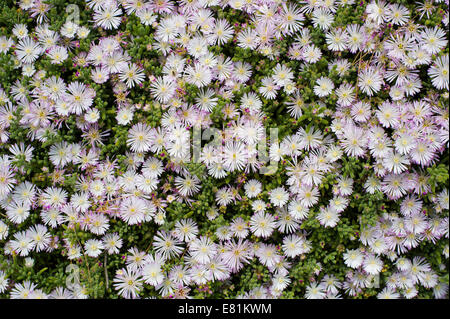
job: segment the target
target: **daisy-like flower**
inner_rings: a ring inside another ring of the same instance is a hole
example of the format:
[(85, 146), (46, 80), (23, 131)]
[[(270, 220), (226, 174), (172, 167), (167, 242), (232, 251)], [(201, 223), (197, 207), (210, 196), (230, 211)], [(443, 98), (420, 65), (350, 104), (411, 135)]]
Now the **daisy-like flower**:
[(182, 196), (191, 196), (199, 191), (201, 187), (200, 185), (200, 181), (197, 176), (193, 175), (186, 174), (184, 177), (178, 176), (175, 179), (175, 185)]
[(278, 207), (282, 207), (288, 202), (289, 198), (289, 194), (283, 187), (279, 187), (270, 191), (270, 195), (269, 196), (270, 200), (273, 205)]
[(334, 17), (332, 13), (327, 10), (323, 8), (318, 8), (313, 11), (312, 20), (314, 27), (318, 27), (323, 30), (328, 30), (333, 22), (334, 21)]
[(215, 255), (217, 251), (216, 246), (208, 237), (202, 236), (198, 239), (196, 239), (189, 243), (189, 251), (191, 255), (194, 260), (201, 264), (206, 264), (210, 262), (210, 261)]
[(24, 62), (25, 63), (31, 63), (35, 62), (43, 51), (42, 47), (31, 38), (30, 37), (26, 37), (18, 41), (15, 52), (20, 61)]
[(162, 103), (166, 103), (173, 97), (175, 93), (176, 87), (173, 81), (172, 81), (168, 78), (157, 78), (152, 84), (150, 90), (152, 94), (158, 101)]
[(95, 90), (89, 88), (84, 84), (80, 82), (76, 81), (69, 84), (67, 89), (69, 93), (67, 96), (67, 101), (73, 113), (80, 115), (84, 111), (88, 109), (92, 105), (95, 94)]
[(67, 192), (64, 190), (60, 188), (56, 187), (49, 187), (45, 189), (45, 190), (42, 194), (42, 199), (45, 204), (55, 207), (60, 207), (66, 203), (67, 199)]
[(389, 8), (388, 4), (384, 1), (380, 0), (381, 1), (374, 1), (369, 4), (366, 8), (366, 12), (368, 13), (368, 18), (375, 22), (378, 26), (379, 25), (385, 22), (388, 18)]
[(404, 25), (408, 22), (410, 15), (410, 13), (408, 9), (404, 6), (400, 4), (396, 4), (394, 3), (389, 6), (387, 14), (387, 20), (390, 21), (395, 25), (400, 25), (400, 26)]
[(311, 149), (315, 149), (321, 146), (323, 137), (322, 133), (314, 127), (309, 128), (307, 132), (304, 128), (300, 127), (296, 135), (299, 137), (299, 147), (302, 149), (310, 150)]
[(126, 82), (128, 88), (131, 88), (142, 83), (145, 79), (144, 70), (133, 62), (122, 69), (119, 75), (120, 80)]
[(415, 146), (410, 152), (410, 157), (412, 162), (418, 164), (422, 166), (427, 166), (432, 162), (435, 155), (433, 151), (432, 146), (427, 143), (424, 141), (417, 141)]
[(150, 149), (152, 142), (152, 133), (151, 129), (147, 124), (141, 123), (137, 123), (131, 128), (128, 135), (127, 144), (131, 149), (132, 151), (137, 152), (146, 152)]
[(39, 252), (44, 250), (48, 248), (51, 240), (51, 236), (46, 227), (42, 225), (38, 224), (32, 226), (27, 232), (28, 237), (31, 239), (32, 243), (32, 247), (35, 251)]
[(258, 45), (260, 41), (257, 33), (254, 29), (248, 28), (246, 28), (239, 33), (237, 37), (238, 45), (240, 47), (246, 49), (254, 50)]
[(198, 233), (198, 228), (196, 224), (193, 220), (189, 219), (181, 219), (176, 222), (175, 227), (175, 235), (178, 239), (182, 241), (189, 242), (195, 239)]
[(105, 68), (96, 67), (95, 69), (92, 69), (91, 73), (91, 77), (94, 82), (98, 84), (100, 84), (104, 83), (109, 79), (109, 75), (107, 69)]
[(242, 170), (248, 158), (248, 155), (245, 147), (242, 143), (238, 142), (230, 142), (225, 145), (222, 152), (223, 160), (223, 167), (229, 171)]
[(138, 298), (141, 291), (143, 287), (143, 279), (140, 272), (134, 271), (129, 268), (126, 269), (122, 268), (116, 272), (116, 275), (113, 280), (113, 286), (118, 292), (121, 296), (127, 299), (133, 298)]
[(216, 97), (212, 97), (214, 96), (214, 92), (211, 88), (206, 90), (200, 90), (199, 94), (196, 100), (197, 104), (196, 104), (200, 109), (204, 111), (211, 112), (213, 109), (217, 104), (218, 98)]
[(329, 78), (325, 77), (321, 77), (316, 81), (316, 85), (314, 87), (314, 92), (317, 96), (322, 97), (328, 96), (332, 91), (335, 87), (333, 82)]
[(123, 241), (116, 232), (111, 234), (107, 234), (103, 237), (102, 241), (104, 248), (108, 253), (109, 254), (117, 254), (119, 251), (123, 244)]
[(0, 240), (6, 239), (7, 235), (8, 237), (9, 230), (8, 225), (7, 225), (2, 221), (0, 221)]
[(11, 291), (10, 295), (11, 299), (28, 299), (37, 286), (37, 285), (27, 280), (22, 283), (15, 283), (14, 287)]
[(104, 248), (102, 241), (95, 239), (89, 239), (91, 240), (87, 240), (84, 246), (84, 249), (87, 255), (94, 258), (99, 256)]
[(355, 269), (361, 266), (363, 262), (364, 258), (364, 257), (358, 248), (353, 250), (347, 250), (346, 254), (345, 252), (344, 255), (344, 261), (346, 265), (350, 267)]
[(209, 84), (210, 83), (212, 79), (212, 75), (210, 69), (198, 63), (197, 63), (193, 66), (189, 65), (185, 70), (186, 77), (186, 81), (189, 83), (194, 85), (200, 88), (205, 86)]
[(249, 263), (252, 256), (251, 248), (248, 241), (244, 240), (241, 238), (236, 241), (227, 241), (225, 244), (224, 251), (221, 255), (222, 260), (225, 264), (230, 270), (232, 272), (236, 272), (240, 270), (244, 265), (244, 264)]
[(240, 217), (237, 218), (233, 219), (234, 220), (230, 223), (229, 230), (233, 236), (240, 238), (246, 238), (249, 232), (248, 226), (246, 221)]
[(423, 48), (430, 54), (435, 54), (439, 52), (443, 48), (447, 45), (448, 41), (446, 39), (446, 35), (445, 31), (441, 29), (436, 25), (433, 29), (429, 28), (425, 28), (420, 35), (420, 39), (423, 44)]
[(156, 251), (161, 255), (163, 259), (169, 259), (178, 256), (183, 250), (180, 242), (170, 234), (164, 231), (158, 231), (154, 238), (153, 245)]
[(307, 299), (324, 299), (326, 296), (326, 286), (321, 283), (316, 283), (311, 283), (310, 284), (306, 289), (305, 296), (303, 296)]
[(271, 235), (273, 231), (276, 226), (275, 220), (273, 216), (264, 212), (259, 212), (252, 216), (250, 220), (250, 228), (253, 234), (258, 237), (262, 237), (265, 238)]
[[(338, 96), (338, 103), (343, 106), (348, 106), (352, 105), (355, 100), (355, 95), (353, 86), (347, 83), (343, 83), (336, 91), (336, 95)], [(362, 103), (361, 101), (361, 105), (365, 105)]]
[(337, 224), (339, 220), (339, 215), (337, 211), (328, 207), (324, 208), (321, 208), (321, 209), (320, 213), (316, 216), (317, 220), (319, 220), (320, 224), (325, 226), (326, 227), (335, 227)]
[(286, 256), (293, 258), (303, 253), (304, 252), (303, 247), (304, 240), (303, 238), (296, 235), (288, 235), (283, 239), (283, 243), (282, 247), (284, 252)]
[(11, 146), (10, 146), (9, 150), (12, 154), (14, 158), (18, 160), (22, 159), (29, 163), (32, 158), (32, 153), (34, 149), (35, 148), (30, 145), (26, 145), (22, 142), (18, 143), (20, 144), (15, 144)]
[(381, 292), (377, 294), (377, 299), (398, 299), (400, 298), (400, 294), (399, 293), (394, 291), (395, 290), (390, 289), (387, 287), (385, 287)]
[(267, 245), (265, 244), (261, 244), (257, 250), (255, 251), (255, 255), (263, 265), (267, 266), (269, 269), (275, 267), (281, 260), (281, 256), (278, 254), (276, 246), (271, 244)]
[(347, 45), (347, 35), (345, 29), (337, 29), (335, 30), (330, 32), (326, 34), (326, 42), (329, 49), (333, 51), (343, 51), (346, 49)]
[(238, 82), (243, 83), (247, 82), (250, 78), (252, 74), (252, 69), (250, 64), (245, 62), (239, 61), (234, 64), (234, 71), (233, 76)]
[(358, 127), (353, 126), (344, 131), (344, 138), (340, 141), (345, 153), (351, 156), (359, 157), (364, 155), (367, 139), (365, 132)]
[(151, 260), (145, 264), (141, 272), (145, 283), (156, 287), (162, 283), (164, 279), (164, 275), (163, 272), (161, 268), (161, 263), (157, 260)]
[(94, 13), (93, 17), (94, 23), (98, 26), (108, 30), (112, 29), (116, 29), (119, 27), (122, 17), (121, 18), (122, 13), (122, 9), (117, 6), (115, 2), (108, 2), (102, 5), (101, 5), (94, 9)]
[(246, 195), (249, 198), (253, 198), (260, 194), (260, 193), (262, 190), (262, 184), (258, 181), (254, 179), (252, 179), (247, 182), (244, 187)]
[(57, 167), (63, 167), (69, 163), (73, 160), (73, 156), (71, 150), (71, 146), (67, 143), (63, 141), (58, 143), (51, 146), (49, 152), (49, 157), (52, 163)]
[[(14, 41), (10, 38), (5, 37), (7, 36), (0, 36), (0, 53), (5, 53), (11, 48), (14, 43)], [(25, 52), (24, 53), (25, 55)]]
[(321, 58), (322, 57), (322, 53), (320, 49), (317, 47), (313, 45), (307, 45), (303, 50), (302, 56), (305, 61), (309, 63), (314, 63), (318, 62)]
[(370, 104), (365, 102), (359, 101), (351, 106), (351, 115), (353, 119), (357, 122), (366, 122), (370, 119), (371, 115), (371, 106)]
[(359, 72), (358, 77), (358, 86), (362, 91), (363, 92), (369, 96), (371, 96), (375, 93), (376, 93), (380, 90), (383, 83), (383, 79), (378, 70), (373, 67), (367, 67), (369, 68), (363, 70)]
[(277, 64), (274, 70), (273, 69), (274, 74), (272, 76), (273, 81), (274, 80), (275, 84), (280, 86), (284, 86), (292, 81), (294, 77), (294, 75), (291, 69), (282, 64)]
[(291, 216), (295, 219), (297, 220), (301, 220), (305, 219), (308, 215), (308, 209), (304, 206), (302, 205), (300, 201), (291, 201), (288, 206), (288, 211)]
[(264, 98), (269, 99), (273, 99), (275, 98), (280, 87), (276, 85), (272, 77), (266, 77), (261, 80), (261, 84), (263, 84), (259, 87), (258, 91)]
[(215, 195), (216, 201), (217, 204), (221, 206), (226, 206), (231, 203), (234, 199), (233, 195), (231, 191), (228, 187), (225, 187), (218, 190)]
[(246, 93), (242, 96), (241, 101), (240, 108), (243, 110), (248, 110), (253, 113), (259, 112), (262, 106), (262, 103), (258, 96), (255, 93), (251, 92), (250, 93)]
[(347, 40), (347, 44), (348, 48), (351, 53), (356, 53), (362, 46), (365, 40), (364, 27), (357, 24), (349, 24), (351, 25), (347, 25), (346, 30), (348, 35)]
[(53, 64), (60, 64), (64, 62), (68, 57), (68, 53), (66, 48), (59, 46), (55, 46), (54, 48), (53, 46), (47, 54), (48, 57), (50, 57), (52, 65)]
[(6, 273), (2, 271), (0, 271), (0, 293), (3, 293), (7, 288), (9, 284), (9, 279), (7, 277)]
[(276, 222), (276, 226), (278, 230), (282, 233), (292, 233), (296, 231), (299, 227), (299, 223), (298, 223), (297, 219), (293, 218), (288, 211), (284, 208), (285, 209), (279, 209), (277, 210), (278, 216), (278, 218)]
[(143, 251), (141, 251), (135, 247), (133, 247), (128, 250), (128, 255), (126, 261), (127, 268), (128, 268), (135, 271), (140, 270), (142, 270), (143, 266), (147, 263), (146, 258), (147, 254)]
[(14, 239), (10, 241), (11, 247), (14, 251), (15, 251), (21, 256), (28, 256), (29, 253), (32, 249), (33, 245), (32, 240), (25, 231), (21, 231), (14, 234)]
[(403, 155), (393, 152), (389, 152), (387, 156), (383, 159), (383, 166), (385, 166), (389, 172), (393, 172), (395, 174), (399, 174), (406, 170), (409, 163), (409, 162), (408, 158)]
[(376, 275), (380, 273), (382, 269), (383, 265), (383, 264), (382, 260), (374, 255), (370, 255), (365, 257), (362, 265), (364, 270), (365, 271), (369, 274), (374, 275)]
[(28, 30), (26, 25), (24, 24), (16, 24), (12, 30), (12, 32), (16, 37), (20, 39), (24, 38), (28, 36)]
[(281, 23), (280, 28), (287, 34), (291, 34), (297, 31), (301, 28), (304, 17), (300, 10), (297, 6), (290, 4), (285, 4), (283, 3), (282, 7), (282, 11), (280, 19), (281, 19)]
[(125, 107), (119, 110), (116, 116), (116, 121), (117, 119), (118, 124), (122, 125), (126, 125), (130, 123), (133, 119), (134, 113), (132, 109), (133, 108), (129, 108)]
[(443, 209), (449, 209), (449, 193), (448, 189), (444, 189), (438, 194), (437, 199), (440, 205)]
[(437, 58), (432, 66), (429, 68), (428, 73), (431, 79), (433, 85), (438, 89), (444, 89), (449, 90), (449, 77), (450, 73), (449, 68), (449, 55), (447, 54)]
[(234, 28), (230, 25), (228, 21), (224, 19), (220, 19), (216, 20), (208, 39), (211, 43), (215, 45), (215, 44), (222, 45), (229, 41), (232, 37), (234, 32)]
[(156, 210), (154, 206), (150, 205), (144, 200), (140, 198), (132, 197), (128, 197), (123, 200), (120, 207), (120, 216), (127, 224), (132, 225), (140, 223), (148, 219), (152, 213), (154, 213)]

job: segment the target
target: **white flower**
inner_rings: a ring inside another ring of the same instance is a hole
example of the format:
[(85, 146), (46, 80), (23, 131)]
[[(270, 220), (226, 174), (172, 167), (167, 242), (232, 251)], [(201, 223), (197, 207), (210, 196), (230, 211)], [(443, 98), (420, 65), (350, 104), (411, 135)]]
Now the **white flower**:
[(95, 108), (86, 112), (84, 117), (87, 122), (92, 123), (96, 123), (100, 117), (99, 111)]
[(274, 206), (281, 207), (285, 205), (289, 199), (289, 194), (283, 187), (279, 187), (274, 189), (270, 192), (270, 201)]
[(147, 124), (141, 123), (137, 123), (131, 128), (129, 132), (127, 141), (127, 145), (130, 146), (131, 150), (135, 152), (146, 152), (150, 149), (152, 140), (151, 132), (151, 128)]
[(145, 77), (143, 68), (140, 67), (134, 63), (131, 63), (122, 69), (119, 75), (119, 79), (122, 81), (126, 82), (128, 88), (131, 88), (142, 83), (144, 81)]
[(278, 63), (275, 68), (273, 72), (274, 72), (272, 78), (276, 84), (276, 85), (283, 86), (287, 85), (289, 83), (293, 80), (294, 76), (294, 75), (291, 69), (282, 64)]
[(326, 286), (321, 283), (316, 283), (311, 283), (306, 289), (305, 298), (308, 299), (324, 299), (326, 296)]
[(205, 264), (209, 262), (215, 255), (217, 251), (216, 246), (210, 239), (202, 235), (199, 239), (194, 239), (189, 245), (189, 251), (193, 259), (201, 264)]
[(303, 238), (296, 235), (288, 235), (283, 239), (283, 243), (282, 247), (286, 256), (293, 258), (303, 253), (303, 245), (304, 241)]
[(425, 28), (425, 30), (421, 32), (420, 36), (423, 47), (428, 53), (433, 54), (437, 53), (446, 46), (448, 41), (446, 39), (446, 32), (437, 26), (435, 26), (434, 29), (429, 28)]
[(84, 246), (85, 252), (86, 250), (86, 254), (91, 257), (98, 257), (104, 248), (102, 241), (94, 239), (89, 239), (91, 240), (87, 240)]
[(164, 78), (158, 77), (156, 81), (151, 84), (150, 91), (152, 94), (156, 99), (157, 100), (162, 103), (166, 103), (172, 98), (175, 93), (176, 87), (173, 81), (172, 82), (169, 78), (163, 77)]
[(251, 217), (250, 222), (250, 228), (254, 235), (258, 237), (262, 237), (265, 238), (271, 235), (273, 231), (276, 226), (275, 219), (272, 215), (264, 213), (265, 212), (258, 212)]
[(319, 61), (322, 55), (322, 54), (321, 50), (317, 47), (313, 45), (309, 45), (303, 49), (303, 51), (302, 56), (305, 61), (309, 63), (315, 63)]
[(94, 13), (93, 18), (96, 25), (101, 27), (105, 29), (117, 29), (120, 24), (121, 20), (122, 10), (113, 2), (107, 2), (106, 4), (98, 7), (94, 9)]
[(252, 179), (247, 182), (244, 187), (246, 195), (249, 198), (253, 198), (257, 196), (262, 190), (262, 184), (258, 181), (254, 179)]
[(200, 181), (197, 176), (193, 175), (186, 174), (184, 177), (178, 176), (175, 179), (175, 184), (178, 190), (182, 196), (191, 196), (199, 191), (201, 187), (200, 185)]
[(21, 39), (17, 45), (15, 52), (20, 61), (24, 62), (25, 63), (32, 63), (37, 60), (39, 56), (43, 51), (43, 49), (38, 43), (34, 42), (34, 40), (28, 37), (24, 37), (26, 38)]
[(374, 67), (370, 67), (366, 69), (361, 71), (358, 75), (358, 85), (364, 93), (365, 93), (369, 96), (371, 96), (375, 93), (377, 93), (381, 88), (382, 83), (383, 85), (383, 79), (379, 72)]
[(345, 264), (350, 267), (355, 269), (361, 266), (363, 262), (364, 257), (358, 249), (354, 249), (356, 250), (347, 250), (347, 252), (343, 254)]
[(449, 77), (450, 73), (449, 68), (449, 55), (447, 54), (442, 56), (441, 56), (436, 59), (434, 64), (429, 68), (428, 73), (431, 79), (433, 86), (439, 89), (444, 89), (449, 90)]
[(321, 77), (316, 81), (316, 85), (314, 88), (314, 92), (317, 96), (322, 97), (328, 96), (331, 93), (335, 86), (334, 85), (334, 84), (329, 78), (325, 77)]
[(364, 258), (363, 265), (363, 270), (372, 275), (376, 275), (380, 273), (383, 267), (383, 263), (381, 259), (373, 255), (369, 255)]
[(7, 277), (6, 279), (6, 274), (5, 272), (0, 270), (0, 293), (3, 293), (7, 288), (9, 283), (9, 279)]
[(339, 220), (339, 215), (335, 210), (328, 207), (324, 208), (322, 208), (320, 213), (316, 216), (320, 223), (326, 227), (335, 227), (337, 224)]
[(142, 277), (139, 272), (134, 271), (128, 268), (126, 269), (122, 269), (117, 271), (115, 276), (113, 280), (113, 286), (118, 292), (121, 296), (127, 299), (134, 298), (138, 298), (139, 294), (142, 289), (143, 281)]
[(133, 119), (134, 113), (132, 109), (130, 108), (124, 107), (119, 110), (116, 116), (116, 119), (119, 125), (126, 125), (130, 123)]

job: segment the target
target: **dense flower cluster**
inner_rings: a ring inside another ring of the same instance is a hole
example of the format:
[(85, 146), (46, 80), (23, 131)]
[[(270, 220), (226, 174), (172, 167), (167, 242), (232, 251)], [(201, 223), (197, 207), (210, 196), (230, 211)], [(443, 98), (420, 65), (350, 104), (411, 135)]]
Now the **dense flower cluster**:
[[(0, 29), (0, 253), (0, 295), (15, 298), (161, 297), (310, 298), (443, 298), (448, 296), (449, 219), (448, 164), (449, 126), (449, 90), (448, 1), (434, 0), (419, 1), (285, 0), (86, 0), (67, 7), (64, 1), (22, 0), (10, 12), (6, 8), (1, 18), (9, 23)], [(77, 266), (79, 278), (70, 283), (67, 266)]]

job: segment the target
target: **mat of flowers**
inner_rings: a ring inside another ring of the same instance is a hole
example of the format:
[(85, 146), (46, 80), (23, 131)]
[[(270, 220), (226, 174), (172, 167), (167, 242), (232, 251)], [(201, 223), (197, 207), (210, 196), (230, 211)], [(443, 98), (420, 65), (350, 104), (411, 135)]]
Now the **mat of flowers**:
[(449, 90), (448, 1), (287, 0), (0, 0), (0, 298), (293, 298), (304, 299), (351, 298), (448, 298), (449, 276), (449, 193), (448, 189), (449, 139)]

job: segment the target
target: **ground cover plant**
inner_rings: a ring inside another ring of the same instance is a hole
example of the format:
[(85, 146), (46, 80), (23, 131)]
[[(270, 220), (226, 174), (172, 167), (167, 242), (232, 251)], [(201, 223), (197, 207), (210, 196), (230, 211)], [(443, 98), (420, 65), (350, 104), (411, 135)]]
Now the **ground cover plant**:
[(449, 274), (449, 194), (448, 190), (449, 94), (448, 0), (409, 1), (295, 0), (0, 0), (0, 298), (407, 298), (448, 298)]

